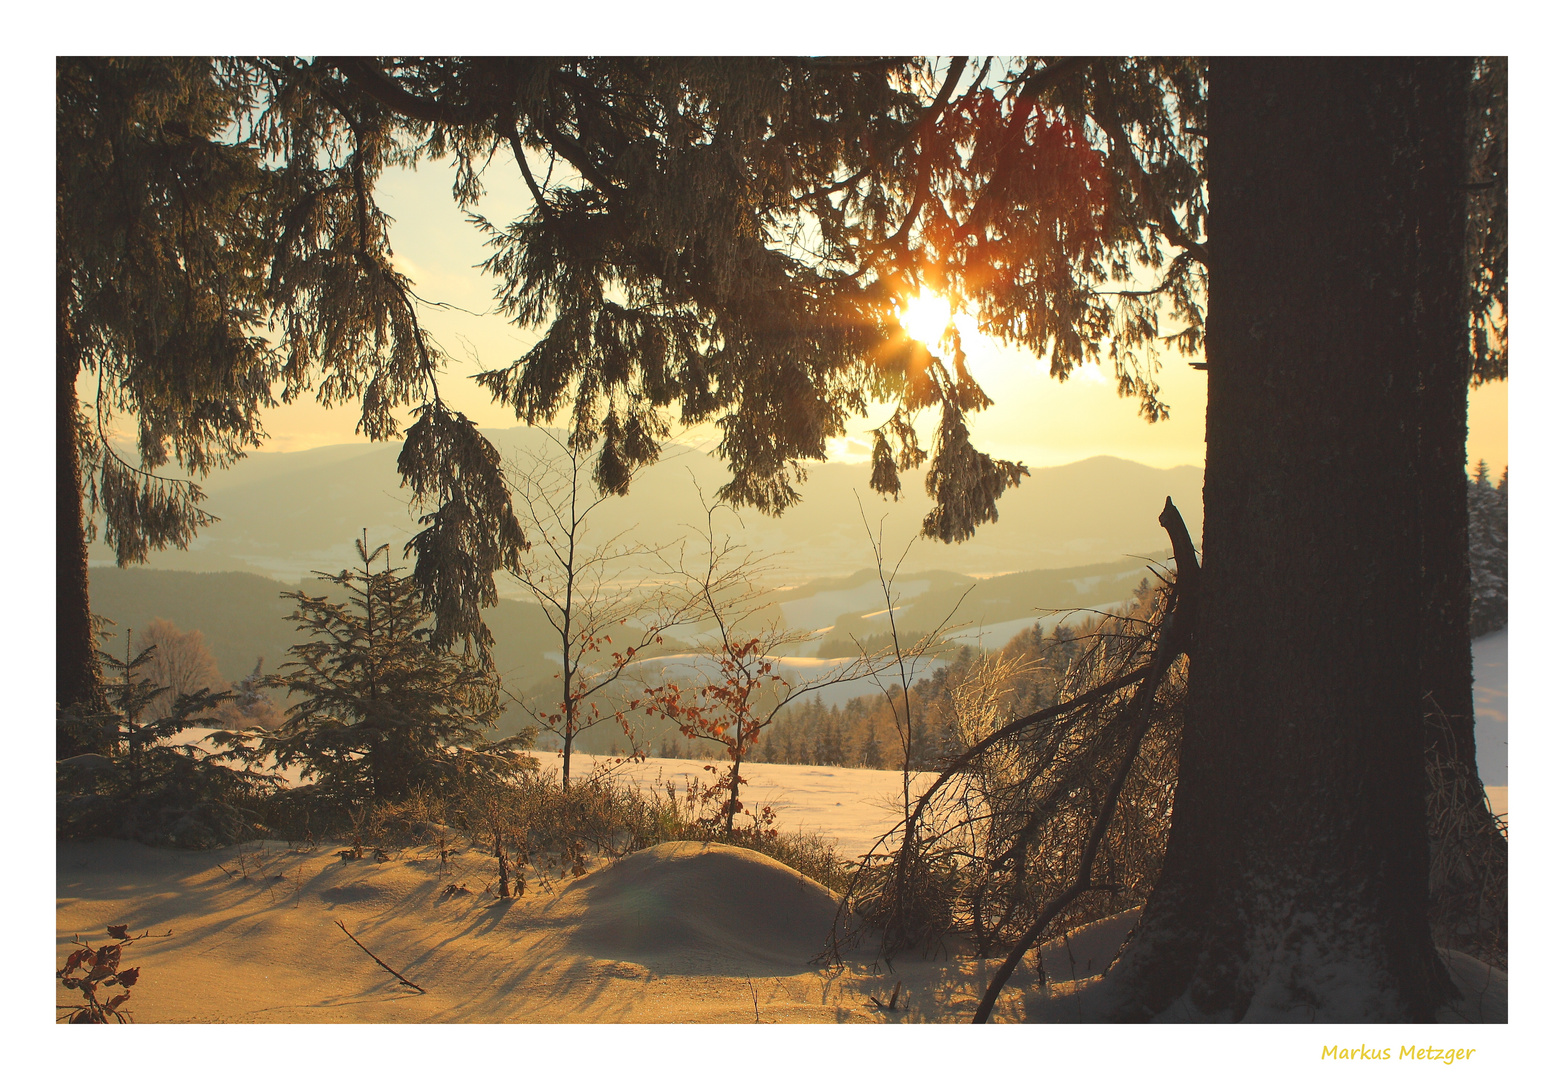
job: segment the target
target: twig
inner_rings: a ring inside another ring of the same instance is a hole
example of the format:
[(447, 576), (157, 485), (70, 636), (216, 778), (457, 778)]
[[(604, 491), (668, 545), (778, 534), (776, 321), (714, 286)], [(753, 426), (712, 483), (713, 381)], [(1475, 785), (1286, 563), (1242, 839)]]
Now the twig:
[(378, 958), (349, 931), (341, 920), (334, 921), (353, 942), (382, 968), (391, 974), (401, 983), (422, 993), (427, 993), (423, 988), (412, 982)]
[(869, 995), (869, 1000), (875, 1005), (881, 1009), (887, 1011), (896, 1011), (897, 1007), (897, 1003), (902, 987), (902, 982), (898, 980), (890, 997), (889, 1004), (884, 1003), (876, 995)]

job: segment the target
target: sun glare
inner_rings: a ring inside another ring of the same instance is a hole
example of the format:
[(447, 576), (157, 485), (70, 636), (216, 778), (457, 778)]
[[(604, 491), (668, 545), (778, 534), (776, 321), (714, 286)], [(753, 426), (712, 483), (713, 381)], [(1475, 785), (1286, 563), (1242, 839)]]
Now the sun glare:
[(947, 296), (921, 289), (917, 294), (903, 299), (897, 304), (897, 319), (908, 336), (922, 343), (933, 354), (949, 361), (950, 343), (944, 340), (947, 332), (953, 330), (958, 336), (970, 374), (992, 394), (991, 386), (1005, 389), (1021, 374), (1014, 357), (1000, 349), (998, 343), (983, 333), (974, 317), (965, 311), (956, 311)]
[(897, 318), (908, 335), (934, 351), (953, 317), (952, 308), (947, 298), (935, 293), (920, 291), (919, 293), (902, 301), (897, 307)]

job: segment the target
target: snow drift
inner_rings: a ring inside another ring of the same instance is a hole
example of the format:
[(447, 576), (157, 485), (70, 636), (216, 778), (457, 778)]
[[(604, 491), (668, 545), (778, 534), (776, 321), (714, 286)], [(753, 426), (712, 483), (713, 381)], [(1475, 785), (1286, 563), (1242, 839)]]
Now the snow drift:
[(549, 909), (546, 915), (573, 923), (572, 944), (581, 951), (597, 958), (634, 961), (660, 973), (769, 974), (805, 971), (826, 943), (840, 900), (832, 891), (770, 857), (748, 849), (695, 842), (672, 842), (634, 853), (573, 883)]

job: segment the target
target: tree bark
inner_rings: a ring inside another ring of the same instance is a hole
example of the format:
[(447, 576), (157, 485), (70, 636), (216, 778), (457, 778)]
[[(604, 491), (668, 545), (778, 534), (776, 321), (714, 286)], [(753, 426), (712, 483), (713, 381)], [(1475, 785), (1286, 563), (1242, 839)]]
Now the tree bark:
[(1491, 957), (1508, 947), (1503, 915), (1496, 907), (1486, 874), (1473, 869), (1502, 867), (1507, 861), (1507, 843), (1490, 813), (1477, 767), (1470, 630), (1471, 580), (1466, 471), (1467, 401), (1472, 368), (1466, 313), (1469, 268), (1464, 254), (1469, 195), (1457, 184), (1467, 179), (1470, 135), (1465, 123), (1471, 90), (1469, 68), (1451, 70), (1451, 61), (1427, 61), (1420, 65), (1416, 139), (1424, 160), (1413, 199), (1418, 241), (1419, 356), (1424, 360), (1419, 389), (1417, 477), (1422, 610), (1419, 631), (1420, 682), (1423, 692), (1425, 751), (1440, 789), (1429, 793), (1429, 825), (1433, 870), (1430, 882), (1432, 927), (1438, 943)]
[[(79, 369), (71, 336), (67, 312), (70, 278), (62, 274), (57, 282), (57, 332), (56, 495), (56, 698), (58, 705), (89, 713), (108, 711), (93, 632), (88, 587), (88, 549), (85, 529), (80, 449), (76, 438), (80, 411), (76, 382)], [(101, 748), (57, 728), (57, 755), (61, 758)]]
[(1420, 93), (1439, 61), (1228, 59), (1210, 63), (1210, 278), (1203, 596), (1192, 659), (1180, 778), (1164, 870), (1135, 938), (1102, 987), (1114, 1017), (1427, 1022), (1452, 990), (1428, 932), (1422, 705), (1425, 554), (1418, 457), (1453, 435), (1420, 422), (1425, 374), (1451, 362), (1449, 353), (1425, 357), (1419, 293), (1419, 216), (1413, 193), (1459, 182), (1421, 152), (1422, 124), (1441, 115)]
[[(1464, 173), (1466, 164), (1465, 89), (1460, 71), (1441, 80), (1434, 72), (1419, 82), (1420, 101), (1418, 138), (1425, 162), (1414, 193), (1418, 247), (1419, 354), (1425, 359), (1419, 390), (1419, 442), (1417, 462), (1422, 610), (1420, 633), (1420, 677), (1425, 694), (1425, 712), (1449, 722), (1428, 724), (1424, 738), (1428, 753), (1469, 766), (1468, 798), (1481, 806), (1484, 796), (1476, 770), (1469, 619), (1471, 605), (1466, 463), (1468, 392), (1472, 368), (1466, 326), (1465, 193), (1446, 178)], [(1449, 66), (1431, 61), (1422, 67)]]
[[(742, 752), (734, 760), (729, 777), (729, 796), (727, 805), (725, 809), (725, 838), (731, 842), (734, 830), (734, 824), (738, 803), (738, 795)], [(737, 731), (742, 728), (742, 720), (735, 725)], [(740, 733), (736, 738), (743, 738)]]

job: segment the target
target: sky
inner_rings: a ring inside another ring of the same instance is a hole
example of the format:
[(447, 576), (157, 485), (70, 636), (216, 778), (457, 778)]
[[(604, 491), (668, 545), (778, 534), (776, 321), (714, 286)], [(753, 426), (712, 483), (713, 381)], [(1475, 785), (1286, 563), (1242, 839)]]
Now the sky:
[[(1140, 418), (1135, 401), (1117, 397), (1110, 369), (1087, 365), (1063, 383), (1048, 377), (1047, 364), (1027, 352), (963, 334), (973, 374), (997, 404), (971, 420), (974, 444), (996, 456), (1046, 468), (1105, 453), (1159, 467), (1203, 464), (1205, 374), (1188, 366), (1190, 359), (1170, 352), (1157, 378), (1172, 416), (1153, 425)], [(492, 279), (476, 268), (486, 255), (481, 236), (450, 198), (451, 169), (437, 161), (418, 170), (390, 170), (377, 186), (381, 207), (394, 218), (392, 242), (398, 267), (412, 279), (419, 297), (448, 307), (425, 306), (419, 314), (452, 361), (441, 381), (441, 395), (485, 427), (508, 427), (518, 423), (512, 411), (493, 405), (487, 392), (469, 380), (475, 371), (507, 366), (527, 349), (536, 337), (492, 313)], [(353, 408), (325, 409), (307, 400), (267, 413), (268, 451), (289, 451), (357, 440)], [(1497, 383), (1472, 393), (1468, 459), (1488, 461), (1496, 474), (1508, 463), (1507, 383)], [(507, 157), (497, 156), (483, 179), (488, 192), (478, 210), (499, 226), (524, 213), (531, 202)], [(891, 413), (888, 404), (849, 425), (847, 435), (830, 446), (834, 460), (866, 460), (870, 430)], [(712, 429), (675, 432), (679, 441), (705, 448), (716, 445)]]

